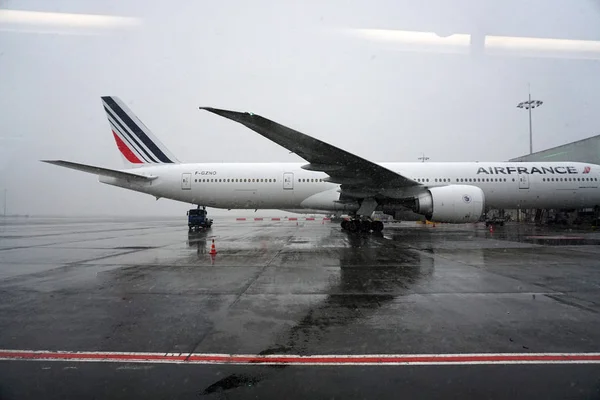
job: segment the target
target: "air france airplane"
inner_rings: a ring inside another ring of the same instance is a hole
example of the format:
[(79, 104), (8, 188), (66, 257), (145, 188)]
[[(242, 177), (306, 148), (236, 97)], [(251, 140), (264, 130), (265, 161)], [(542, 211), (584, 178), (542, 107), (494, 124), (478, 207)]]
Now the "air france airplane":
[(389, 163), (376, 163), (252, 113), (245, 113), (205, 107), (199, 108), (243, 125), (300, 156), (307, 163), (181, 163), (150, 131), (118, 97), (110, 96), (101, 98), (115, 142), (125, 161), (126, 169), (110, 169), (60, 160), (43, 160), (48, 163), (98, 175), (100, 182), (151, 195), (197, 205), (228, 209), (299, 209), (346, 213), (351, 216), (341, 224), (343, 228), (352, 231), (382, 231), (383, 223), (369, 219), (375, 210), (391, 214), (412, 210), (432, 221), (454, 223), (478, 222), (487, 209), (515, 209), (519, 208), (566, 209), (597, 207), (600, 203), (599, 177), (600, 166), (574, 162), (505, 163), (501, 162)]

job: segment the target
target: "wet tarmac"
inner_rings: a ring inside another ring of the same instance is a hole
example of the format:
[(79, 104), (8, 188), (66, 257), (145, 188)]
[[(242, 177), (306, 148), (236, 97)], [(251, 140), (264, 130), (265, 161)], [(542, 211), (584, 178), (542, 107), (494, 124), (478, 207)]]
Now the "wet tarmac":
[[(600, 233), (583, 229), (574, 230), (510, 224), (490, 230), (482, 224), (425, 226), (408, 223), (386, 225), (383, 234), (348, 234), (329, 221), (238, 221), (229, 217), (216, 220), (211, 231), (189, 234), (183, 220), (65, 219), (10, 219), (0, 222), (0, 349), (24, 350), (180, 354), (290, 355), (387, 355), (599, 353), (600, 347)], [(342, 365), (248, 365), (163, 363), (0, 360), (0, 399), (89, 397), (98, 398), (451, 398), (600, 398), (600, 363), (568, 364)], [(217, 254), (209, 255), (213, 238)]]

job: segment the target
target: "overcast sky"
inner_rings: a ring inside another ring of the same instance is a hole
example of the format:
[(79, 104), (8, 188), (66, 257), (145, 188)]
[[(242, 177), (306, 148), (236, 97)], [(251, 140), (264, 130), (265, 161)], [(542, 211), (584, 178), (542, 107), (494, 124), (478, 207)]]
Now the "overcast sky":
[[(142, 214), (177, 215), (189, 206), (100, 184), (94, 176), (41, 163), (39, 159), (64, 159), (112, 168), (123, 167), (99, 98), (103, 95), (119, 95), (180, 160), (190, 162), (297, 162), (301, 159), (242, 126), (198, 109), (200, 105), (255, 112), (374, 161), (416, 161), (423, 151), (433, 161), (501, 161), (527, 153), (529, 144), (527, 113), (515, 105), (526, 98), (530, 83), (533, 98), (545, 101), (534, 113), (534, 151), (600, 134), (600, 53), (550, 55), (524, 52), (493, 54), (483, 51), (485, 35), (600, 41), (600, 7), (596, 0), (468, 1), (281, 1), (176, 1), (172, 2), (124, 1), (0, 1), (1, 9), (121, 16), (129, 22), (100, 28), (0, 21), (0, 188), (7, 188), (9, 213), (50, 214)], [(445, 38), (454, 34), (471, 35), (467, 47), (432, 46), (371, 37), (364, 30), (435, 32)]]

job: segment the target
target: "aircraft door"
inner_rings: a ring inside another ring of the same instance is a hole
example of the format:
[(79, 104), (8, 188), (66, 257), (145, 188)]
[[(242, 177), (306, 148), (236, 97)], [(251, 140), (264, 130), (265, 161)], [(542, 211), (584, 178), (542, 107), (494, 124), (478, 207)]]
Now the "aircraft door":
[(519, 188), (522, 189), (529, 189), (529, 175), (525, 174), (519, 174), (518, 178), (519, 180)]
[(293, 173), (284, 173), (283, 176), (283, 189), (286, 190), (293, 190), (294, 186), (294, 180)]
[(184, 173), (182, 174), (181, 183), (181, 189), (184, 190), (190, 190), (191, 188), (191, 173)]

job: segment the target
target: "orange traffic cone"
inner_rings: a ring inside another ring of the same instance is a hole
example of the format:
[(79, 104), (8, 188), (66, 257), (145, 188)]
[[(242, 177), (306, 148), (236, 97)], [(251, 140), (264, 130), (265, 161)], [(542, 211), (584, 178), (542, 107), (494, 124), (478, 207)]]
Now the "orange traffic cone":
[(216, 255), (217, 253), (214, 240), (213, 238), (212, 241), (211, 248), (209, 254), (212, 255)]

